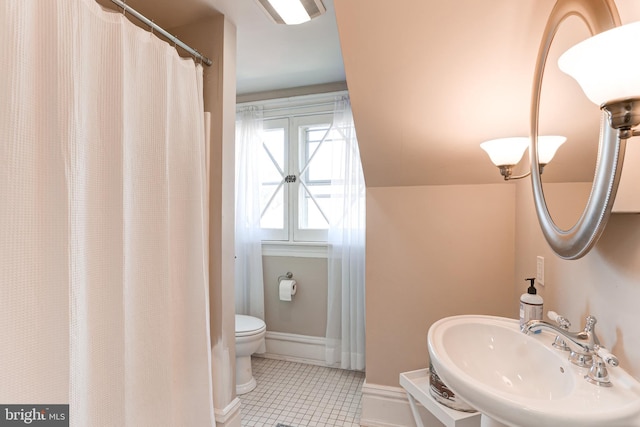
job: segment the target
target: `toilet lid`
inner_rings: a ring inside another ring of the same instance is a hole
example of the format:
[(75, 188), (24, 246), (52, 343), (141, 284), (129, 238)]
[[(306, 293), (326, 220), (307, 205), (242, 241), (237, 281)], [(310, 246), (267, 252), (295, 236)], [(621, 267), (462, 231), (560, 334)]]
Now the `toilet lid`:
[(235, 315), (235, 331), (237, 336), (244, 335), (249, 335), (257, 333), (267, 328), (264, 321), (258, 318), (250, 316), (242, 315)]

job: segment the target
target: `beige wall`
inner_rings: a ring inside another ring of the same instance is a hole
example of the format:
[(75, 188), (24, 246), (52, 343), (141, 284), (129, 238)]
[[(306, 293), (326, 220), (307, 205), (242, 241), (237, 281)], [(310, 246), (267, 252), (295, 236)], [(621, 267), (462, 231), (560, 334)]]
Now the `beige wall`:
[[(533, 205), (529, 180), (518, 184), (516, 210), (517, 225), (516, 232), (516, 277), (523, 277), (535, 271), (535, 257), (540, 255), (545, 257), (545, 286), (539, 290), (545, 301), (545, 311), (553, 310), (567, 317), (572, 323), (572, 329), (583, 328), (585, 315), (592, 314), (598, 319), (596, 330), (603, 345), (619, 357), (622, 367), (640, 380), (640, 215), (628, 214), (613, 214), (605, 231), (595, 248), (582, 259), (570, 261), (560, 259), (552, 253), (540, 231)], [(573, 218), (582, 208), (575, 201), (575, 194), (585, 190), (584, 184), (545, 184), (545, 196), (558, 212)], [(516, 294), (522, 293), (523, 287), (518, 285)]]
[(515, 185), (509, 184), (488, 185), (403, 187), (371, 188), (367, 189), (366, 331), (367, 382), (390, 386), (398, 386), (398, 377), (401, 372), (422, 368), (428, 366), (426, 339), (428, 328), (434, 321), (446, 316), (469, 313), (487, 314), (516, 317), (517, 311), (514, 294)]
[[(265, 320), (268, 331), (320, 337), (324, 337), (326, 333), (327, 309), (327, 258), (276, 256), (264, 256), (263, 260), (265, 307)], [(279, 286), (277, 281), (278, 277), (287, 273), (291, 272), (298, 285), (298, 291), (291, 302), (280, 301), (278, 292)]]
[[(582, 327), (587, 313), (598, 318), (597, 332), (602, 343), (620, 358), (623, 368), (640, 380), (640, 243), (640, 215), (613, 214), (606, 230), (594, 250), (580, 260), (566, 261), (554, 255), (541, 234), (533, 204), (529, 179), (516, 184), (487, 185), (369, 188), (367, 194), (367, 383), (398, 386), (398, 373), (427, 366), (426, 332), (434, 321), (445, 316), (467, 313), (485, 313), (517, 318), (518, 297), (527, 289), (524, 279), (535, 275), (537, 255), (545, 257), (545, 286), (538, 288), (545, 301), (545, 311), (554, 310), (568, 317), (576, 328)], [(545, 184), (545, 194), (559, 222), (566, 224), (578, 216), (589, 185), (583, 183)]]

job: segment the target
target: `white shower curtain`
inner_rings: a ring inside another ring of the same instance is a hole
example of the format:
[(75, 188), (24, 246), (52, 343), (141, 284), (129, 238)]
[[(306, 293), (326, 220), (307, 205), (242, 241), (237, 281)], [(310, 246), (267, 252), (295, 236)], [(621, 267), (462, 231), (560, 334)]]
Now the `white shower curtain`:
[(261, 215), (260, 206), (260, 191), (259, 156), (263, 149), (262, 128), (263, 130), (262, 112), (258, 107), (252, 106), (239, 109), (236, 116), (236, 162), (235, 177), (236, 181), (235, 198), (236, 219), (235, 224), (235, 243), (236, 253), (235, 276), (235, 291), (236, 313), (248, 315), (264, 319), (264, 294), (260, 219)]
[(349, 97), (341, 97), (335, 101), (334, 117), (331, 132), (334, 150), (334, 171), (333, 171), (330, 221), (328, 237), (328, 299), (326, 361), (331, 366), (339, 361), (342, 369), (363, 370), (365, 367), (365, 242), (366, 220), (366, 189)]
[(125, 20), (121, 14), (104, 12), (93, 0), (25, 0), (0, 2), (0, 220), (0, 329), (3, 343), (0, 347), (0, 404), (70, 404), (70, 426), (215, 426), (212, 404), (205, 230), (205, 181), (202, 70), (190, 60), (180, 59), (173, 48)]

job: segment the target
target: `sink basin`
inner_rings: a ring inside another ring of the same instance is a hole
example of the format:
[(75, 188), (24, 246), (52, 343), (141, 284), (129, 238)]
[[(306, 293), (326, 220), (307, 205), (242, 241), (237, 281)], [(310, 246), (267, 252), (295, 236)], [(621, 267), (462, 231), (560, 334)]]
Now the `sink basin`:
[(515, 427), (564, 426), (623, 427), (640, 426), (640, 383), (619, 367), (608, 369), (612, 387), (601, 387), (588, 383), (584, 378), (589, 369), (576, 367), (568, 361), (568, 353), (557, 350), (551, 346), (555, 335), (544, 332), (528, 336), (520, 332), (518, 320), (491, 316), (465, 315), (444, 318), (433, 324), (428, 333), (428, 344), (431, 361), (442, 380), (462, 399), (493, 420)]

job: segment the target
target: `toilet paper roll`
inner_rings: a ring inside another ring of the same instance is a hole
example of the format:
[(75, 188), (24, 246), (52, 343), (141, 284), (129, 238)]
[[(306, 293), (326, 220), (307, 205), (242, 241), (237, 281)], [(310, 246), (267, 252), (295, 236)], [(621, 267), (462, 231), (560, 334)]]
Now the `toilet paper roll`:
[(295, 280), (281, 280), (279, 286), (279, 297), (281, 301), (292, 301), (292, 296), (296, 294), (297, 289), (297, 285)]

